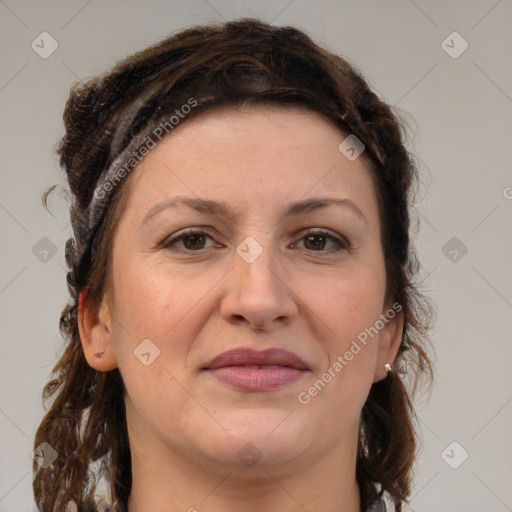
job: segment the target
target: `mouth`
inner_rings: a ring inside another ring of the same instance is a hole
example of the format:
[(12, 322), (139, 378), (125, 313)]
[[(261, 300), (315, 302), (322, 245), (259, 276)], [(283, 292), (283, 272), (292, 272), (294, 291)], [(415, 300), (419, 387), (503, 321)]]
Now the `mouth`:
[(245, 391), (263, 391), (275, 389), (291, 384), (300, 379), (310, 372), (309, 368), (301, 358), (295, 354), (281, 349), (270, 349), (263, 351), (256, 351), (251, 349), (237, 348), (223, 353), (211, 360), (203, 369), (224, 384)]

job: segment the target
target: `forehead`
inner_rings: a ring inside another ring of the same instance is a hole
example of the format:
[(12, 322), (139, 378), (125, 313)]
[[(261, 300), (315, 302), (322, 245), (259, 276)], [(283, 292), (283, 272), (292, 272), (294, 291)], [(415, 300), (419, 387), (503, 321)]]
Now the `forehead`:
[(337, 147), (348, 136), (321, 114), (299, 106), (250, 105), (243, 107), (221, 107), (204, 112), (178, 126), (146, 155), (130, 176), (127, 202), (134, 209), (148, 209), (158, 201), (176, 196), (187, 196), (222, 200), (237, 204), (246, 211), (253, 209), (274, 208), (276, 203), (290, 203), (309, 196), (328, 196), (346, 197), (363, 204), (369, 216), (378, 216), (376, 198), (373, 182), (364, 153), (354, 161), (348, 160)]

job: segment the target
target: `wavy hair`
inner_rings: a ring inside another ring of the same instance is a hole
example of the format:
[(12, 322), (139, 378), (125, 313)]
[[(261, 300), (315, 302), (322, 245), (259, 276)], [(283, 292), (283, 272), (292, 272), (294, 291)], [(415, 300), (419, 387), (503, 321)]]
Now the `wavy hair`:
[[(154, 127), (192, 97), (199, 103), (182, 122), (187, 122), (199, 113), (216, 106), (262, 103), (303, 106), (323, 115), (347, 134), (354, 134), (365, 144), (365, 155), (378, 197), (387, 282), (386, 298), (400, 303), (404, 321), (403, 335), (394, 369), (385, 379), (373, 384), (360, 415), (360, 431), (356, 470), (363, 510), (386, 491), (398, 512), (411, 493), (413, 467), (420, 442), (415, 425), (416, 418), (412, 401), (418, 382), (432, 384), (433, 373), (428, 332), (434, 309), (417, 282), (419, 263), (410, 240), (410, 213), (419, 176), (415, 160), (406, 148), (405, 122), (371, 90), (366, 80), (349, 61), (315, 44), (307, 34), (293, 27), (276, 27), (251, 18), (222, 23), (196, 26), (181, 31), (117, 63), (109, 72), (73, 85), (64, 112), (65, 134), (56, 148), (73, 197), (71, 220), (86, 215), (103, 172), (143, 131)], [(66, 242), (67, 280), (71, 300), (60, 315), (60, 329), (66, 345), (42, 393), (46, 411), (34, 438), (34, 448), (47, 441), (59, 455), (45, 470), (34, 462), (33, 492), (40, 512), (52, 512), (72, 506), (76, 510), (94, 510), (97, 475), (90, 467), (98, 464), (110, 485), (111, 501), (125, 503), (131, 490), (131, 459), (124, 405), (125, 386), (118, 369), (102, 373), (89, 366), (82, 350), (77, 321), (79, 295), (83, 292), (89, 305), (98, 305), (110, 280), (113, 233), (125, 205), (125, 188), (129, 175), (116, 186), (87, 247), (82, 247), (77, 234)], [(410, 388), (401, 379), (406, 374)]]

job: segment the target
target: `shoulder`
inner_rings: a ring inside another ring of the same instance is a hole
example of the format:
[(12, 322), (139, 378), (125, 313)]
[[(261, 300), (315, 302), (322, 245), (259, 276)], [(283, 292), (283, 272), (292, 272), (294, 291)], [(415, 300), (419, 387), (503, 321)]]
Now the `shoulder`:
[(379, 497), (363, 512), (386, 512), (388, 511), (384, 497)]
[(112, 504), (99, 508), (95, 509), (90, 512), (126, 512), (126, 507), (124, 503), (123, 502), (119, 502), (117, 503)]

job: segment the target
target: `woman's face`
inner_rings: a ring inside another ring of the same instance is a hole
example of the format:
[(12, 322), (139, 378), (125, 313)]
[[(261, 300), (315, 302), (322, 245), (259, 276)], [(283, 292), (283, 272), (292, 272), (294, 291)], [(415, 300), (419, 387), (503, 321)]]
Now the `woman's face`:
[[(385, 377), (383, 365), (394, 360), (401, 336), (400, 316), (384, 302), (386, 283), (377, 198), (363, 155), (351, 161), (337, 147), (347, 137), (319, 115), (302, 108), (254, 106), (241, 111), (229, 108), (208, 112), (178, 127), (145, 156), (129, 180), (126, 206), (114, 235), (111, 287), (89, 336), (81, 331), (88, 363), (103, 370), (119, 367), (125, 384), (128, 427), (140, 449), (178, 458), (239, 466), (309, 463), (326, 454), (356, 448), (360, 412), (373, 382)], [(91, 354), (103, 346), (107, 352), (101, 360)]]

